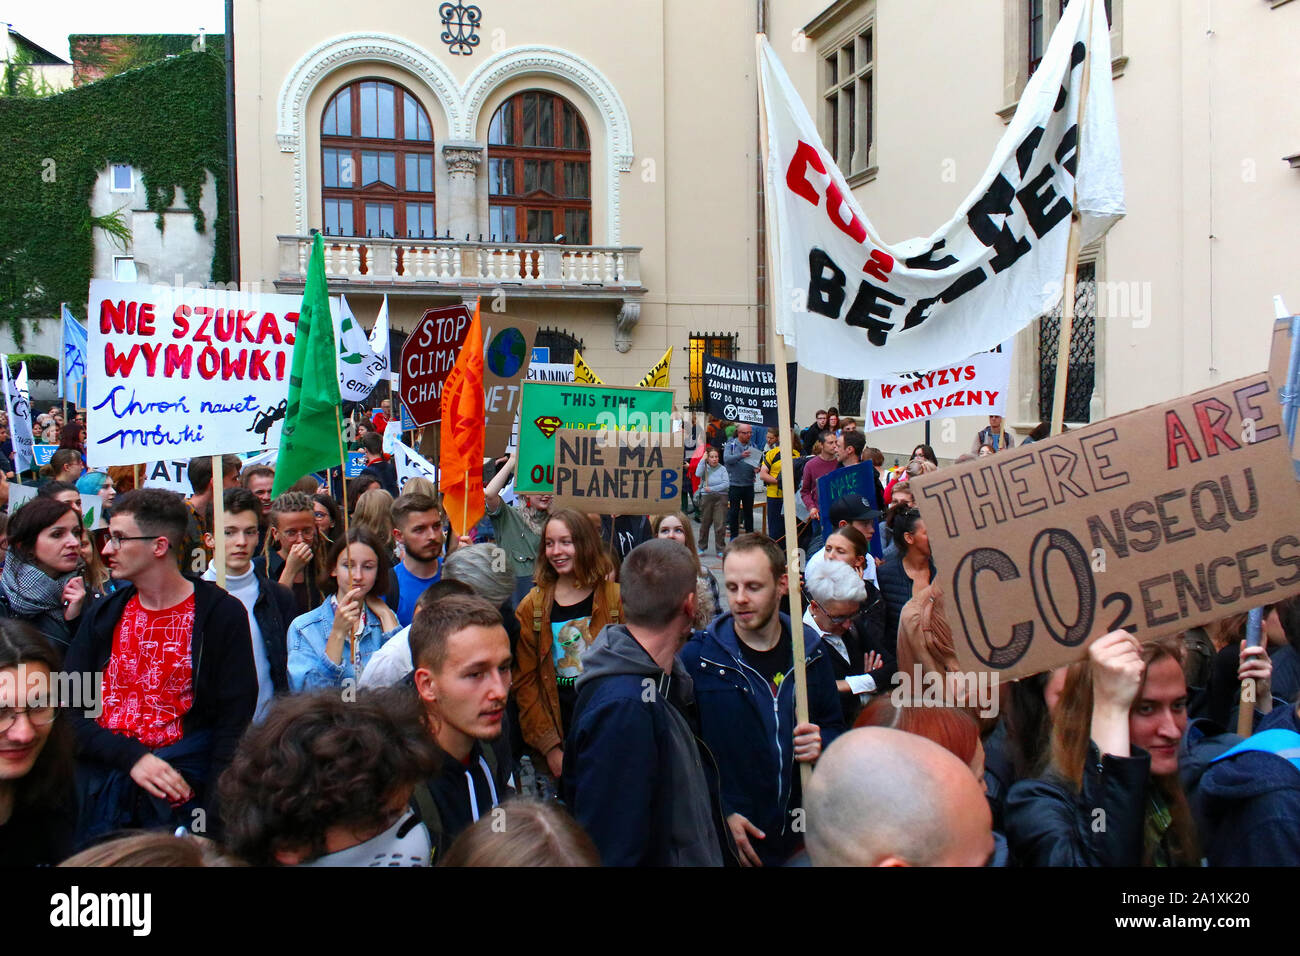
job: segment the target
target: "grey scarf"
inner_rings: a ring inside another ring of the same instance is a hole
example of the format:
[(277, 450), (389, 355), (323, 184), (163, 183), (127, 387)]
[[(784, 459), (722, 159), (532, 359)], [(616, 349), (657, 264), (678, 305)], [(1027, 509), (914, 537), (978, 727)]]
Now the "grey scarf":
[(37, 566), (24, 560), (15, 550), (11, 549), (6, 556), (3, 572), (0, 576), (0, 592), (16, 615), (27, 617), (33, 616), (62, 607), (64, 586), (78, 573), (73, 571), (57, 579), (52, 578)]

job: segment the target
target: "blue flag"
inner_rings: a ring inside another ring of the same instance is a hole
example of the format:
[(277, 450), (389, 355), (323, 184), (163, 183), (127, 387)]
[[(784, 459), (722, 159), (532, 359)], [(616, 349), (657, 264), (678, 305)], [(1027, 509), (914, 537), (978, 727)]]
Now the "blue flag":
[(62, 329), (63, 352), (58, 387), (58, 397), (72, 397), (78, 407), (84, 408), (86, 401), (85, 383), (88, 348), (88, 331), (76, 321), (65, 305), (62, 310)]

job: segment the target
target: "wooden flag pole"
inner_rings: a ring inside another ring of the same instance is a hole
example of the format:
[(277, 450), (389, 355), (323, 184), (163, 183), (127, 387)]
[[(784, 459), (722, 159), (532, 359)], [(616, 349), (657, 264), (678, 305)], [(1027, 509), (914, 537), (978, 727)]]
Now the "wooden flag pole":
[[(1078, 209), (1077, 174), (1075, 181), (1063, 287), (1062, 312), (1059, 334), (1050, 435), (1059, 435), (1063, 430), (1070, 348), (1075, 311), (1076, 274), (1081, 242), (1081, 216)], [(1081, 167), (1083, 152), (1083, 124), (1089, 86), (1092, 45), (1092, 26), (1096, 0), (1091, 0), (1088, 14), (1089, 18), (1088, 39), (1086, 44), (1076, 122), (1077, 136), (1076, 145), (1077, 169)]]
[[(346, 456), (344, 450), (341, 419), (339, 408), (335, 407), (336, 422), (336, 433), (340, 455), (340, 478), (343, 489), (344, 546), (342, 554), (347, 556), (349, 589), (355, 584), (355, 572), (349, 542), (350, 532), (347, 495), (347, 481), (345, 471)], [(357, 628), (350, 641), (350, 653), (355, 679), (358, 675), (358, 658), (357, 636), (364, 630), (365, 619), (365, 604), (363, 600)], [(377, 555), (380, 561), (384, 559), (384, 555)]]
[[(782, 467), (780, 475), (783, 499), (787, 506), (783, 508), (795, 689), (796, 724), (806, 724), (809, 720), (801, 583), (795, 501), (794, 468)], [(766, 256), (768, 293), (767, 297), (776, 385), (778, 410), (778, 436), (789, 436), (792, 432), (784, 336), (776, 327), (775, 306), (778, 300), (772, 287), (779, 259), (776, 253), (777, 234), (768, 217)], [(763, 43), (766, 35), (759, 32), (756, 36), (756, 54), (759, 71), (759, 120), (763, 176), (767, 175), (769, 160), (768, 128), (766, 112), (766, 99), (762, 77)], [(802, 785), (806, 794), (812, 771), (812, 764), (799, 761)], [(770, 191), (765, 189), (764, 194), (770, 204)]]
[(214, 561), (216, 569), (216, 584), (224, 589), (226, 585), (226, 547), (224, 518), (224, 475), (222, 455), (212, 455), (211, 459), (213, 499), (213, 513)]

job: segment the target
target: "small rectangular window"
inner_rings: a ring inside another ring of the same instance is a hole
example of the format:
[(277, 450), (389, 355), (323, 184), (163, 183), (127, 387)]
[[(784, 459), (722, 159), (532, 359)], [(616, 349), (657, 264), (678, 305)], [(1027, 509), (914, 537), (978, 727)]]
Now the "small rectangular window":
[(406, 208), (406, 216), (407, 236), (415, 238), (432, 238), (434, 234), (434, 205), (430, 203), (407, 203)]
[(516, 221), (517, 211), (515, 206), (491, 206), (490, 211), (490, 231), (493, 241), (506, 242), (517, 242), (516, 229)]
[(366, 222), (367, 236), (372, 238), (393, 237), (395, 233), (394, 218), (394, 205), (387, 203), (366, 203)]
[(405, 158), (406, 190), (413, 192), (430, 192), (434, 191), (433, 176), (433, 157), (428, 154), (406, 154)]
[(396, 188), (397, 184), (396, 175), (396, 154), (392, 152), (362, 151), (362, 187), (368, 186), (376, 182), (381, 182)]
[(329, 235), (350, 236), (354, 234), (353, 225), (353, 205), (351, 200), (326, 199), (324, 203), (324, 234)]
[(542, 160), (524, 159), (524, 183), (523, 194), (527, 195), (538, 190), (555, 195), (554, 176), (554, 162), (549, 160)]
[(572, 245), (587, 245), (591, 244), (590, 233), (590, 214), (588, 210), (566, 209), (565, 214), (565, 229), (566, 243)]
[(553, 214), (551, 210), (543, 210), (529, 209), (527, 213), (527, 232), (526, 241), (531, 242), (548, 243), (552, 241), (555, 235), (553, 224)]
[(113, 256), (113, 276), (115, 280), (125, 282), (137, 282), (137, 271), (134, 256)]
[(564, 164), (565, 198), (590, 199), (589, 166), (586, 162), (569, 162)]
[(514, 181), (514, 160), (495, 158), (489, 160), (489, 195), (511, 195), (515, 194)]
[(111, 169), (111, 175), (110, 192), (134, 192), (133, 168), (126, 164), (112, 164)]

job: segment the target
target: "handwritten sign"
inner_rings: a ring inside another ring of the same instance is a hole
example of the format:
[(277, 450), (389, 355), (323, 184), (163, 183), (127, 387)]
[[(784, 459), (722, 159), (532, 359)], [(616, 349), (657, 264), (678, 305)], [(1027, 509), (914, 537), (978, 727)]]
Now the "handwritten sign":
[(913, 479), (913, 489), (927, 529), (962, 668), (996, 671), (1009, 680), (1084, 658), (1089, 641), (1120, 627), (1147, 641), (1300, 593), (1300, 491), (1292, 475), (1276, 387), (1261, 373), (1020, 448)]
[[(867, 498), (874, 509), (881, 509), (876, 494), (876, 474), (874, 462), (866, 461), (853, 466), (836, 469), (818, 479), (817, 491), (823, 534), (828, 536), (834, 529), (830, 514), (830, 507), (836, 499), (846, 494), (857, 494)], [(870, 538), (869, 547), (873, 555), (880, 558), (883, 554), (879, 531), (880, 523), (876, 522), (877, 533)]]
[(288, 376), (300, 299), (294, 296), (252, 294), (95, 280), (90, 285), (87, 458), (90, 467), (150, 462), (164, 456), (183, 458), (277, 446), (287, 402)]
[(483, 317), (485, 412), (486, 419), (485, 442), (486, 454), (494, 455), (509, 446), (520, 409), (521, 382), (529, 368), (533, 341), (538, 330), (538, 323), (526, 319), (489, 313)]
[(990, 351), (980, 353), (964, 361), (933, 370), (873, 379), (866, 384), (867, 416), (872, 429), (944, 415), (949, 417), (1003, 415), (1011, 372), (1011, 342)]
[(673, 390), (567, 384), (526, 381), (522, 385), (521, 426), (515, 488), (518, 493), (550, 493), (554, 484), (555, 436), (560, 429), (596, 429), (671, 432)]
[(660, 514), (674, 512), (680, 509), (683, 469), (682, 445), (674, 442), (672, 433), (617, 431), (607, 432), (565, 428), (556, 433), (554, 504), (588, 513), (615, 514)]

